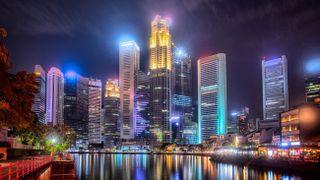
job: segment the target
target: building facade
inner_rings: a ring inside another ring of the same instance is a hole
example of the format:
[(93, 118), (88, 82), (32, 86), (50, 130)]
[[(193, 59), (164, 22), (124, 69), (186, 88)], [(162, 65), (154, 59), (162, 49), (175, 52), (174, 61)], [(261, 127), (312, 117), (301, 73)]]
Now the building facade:
[(35, 80), (37, 84), (37, 86), (38, 92), (35, 94), (34, 103), (32, 107), (32, 111), (36, 114), (39, 121), (40, 122), (43, 124), (45, 123), (45, 119), (46, 119), (45, 115), (46, 109), (46, 74), (43, 68), (39, 65), (35, 65), (34, 73), (36, 77)]
[(137, 44), (133, 41), (128, 41), (120, 43), (119, 54), (119, 76), (120, 98), (120, 109), (121, 135), (121, 139), (134, 139), (135, 122), (135, 102), (134, 104), (136, 86), (135, 81), (135, 75), (139, 69), (140, 63), (140, 50)]
[(147, 140), (149, 137), (150, 114), (150, 81), (149, 76), (140, 70), (136, 73), (136, 82), (135, 103), (135, 112), (136, 116), (135, 137), (137, 139)]
[(64, 93), (64, 77), (63, 73), (57, 68), (53, 67), (48, 71), (47, 75), (46, 94), (46, 124), (56, 125), (59, 124), (63, 124), (64, 120), (63, 121)]
[(249, 108), (245, 107), (242, 110), (238, 115), (238, 122), (239, 132), (237, 132), (241, 135), (247, 135), (245, 134), (249, 133), (250, 122), (249, 121)]
[(102, 127), (101, 118), (102, 98), (102, 87), (101, 80), (97, 79), (89, 78), (88, 83), (88, 97), (89, 95), (88, 104), (88, 138), (89, 144), (101, 144), (102, 142), (102, 134), (101, 129), (102, 131), (101, 125)]
[(120, 137), (120, 131), (119, 110), (120, 98), (119, 85), (118, 80), (114, 79), (108, 79), (106, 82), (105, 88), (104, 105), (104, 121), (103, 125), (104, 131), (104, 142), (105, 146), (107, 146), (112, 147), (116, 145)]
[(198, 83), (198, 129), (198, 144), (212, 136), (218, 136), (224, 134), (226, 130), (226, 126), (227, 98), (227, 90), (226, 67), (226, 57), (224, 53), (221, 53), (202, 58), (197, 61)]
[(181, 143), (184, 139), (190, 137), (183, 137), (184, 124), (187, 122), (191, 122), (193, 118), (192, 101), (192, 67), (191, 58), (189, 55), (175, 47), (173, 47), (172, 80), (172, 116), (179, 117), (177, 122), (172, 122), (172, 139), (174, 143)]
[(269, 60), (264, 59), (262, 62), (262, 70), (263, 92), (263, 119), (261, 122), (261, 128), (279, 128), (279, 120), (278, 122), (280, 112), (288, 110), (289, 106), (288, 80), (287, 63), (287, 59), (285, 55), (278, 58)]
[(88, 117), (89, 119), (88, 110), (88, 103), (89, 99), (88, 92), (89, 79), (81, 76), (73, 72), (68, 72), (65, 74), (64, 95), (64, 124), (68, 126), (73, 129), (76, 133), (76, 145), (79, 147), (86, 145), (88, 141)]
[(305, 82), (305, 90), (306, 102), (315, 103), (320, 104), (320, 75), (317, 76), (313, 77), (311, 77), (307, 78)]
[(155, 146), (161, 145), (163, 143), (170, 143), (172, 139), (171, 126), (170, 122), (171, 114), (171, 71), (172, 67), (171, 38), (168, 19), (162, 18), (161, 16), (157, 15), (151, 23), (150, 51), (150, 63), (149, 63), (151, 91), (151, 119), (150, 126), (151, 140), (151, 144)]

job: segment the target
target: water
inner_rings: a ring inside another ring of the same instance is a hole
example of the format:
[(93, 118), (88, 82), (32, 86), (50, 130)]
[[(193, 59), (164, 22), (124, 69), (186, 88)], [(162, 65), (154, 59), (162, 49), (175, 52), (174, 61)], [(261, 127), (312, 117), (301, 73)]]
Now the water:
[(301, 177), (288, 174), (280, 173), (269, 170), (259, 170), (241, 166), (221, 163), (217, 163), (210, 161), (208, 157), (185, 155), (145, 155), (141, 154), (133, 155), (109, 154), (75, 154), (74, 156), (76, 163), (76, 171), (78, 179), (114, 179), (118, 180), (125, 179), (143, 180), (152, 179), (166, 180), (191, 179), (219, 179), (223, 180), (234, 179), (238, 180), (239, 179), (280, 179), (289, 180), (302, 179)]

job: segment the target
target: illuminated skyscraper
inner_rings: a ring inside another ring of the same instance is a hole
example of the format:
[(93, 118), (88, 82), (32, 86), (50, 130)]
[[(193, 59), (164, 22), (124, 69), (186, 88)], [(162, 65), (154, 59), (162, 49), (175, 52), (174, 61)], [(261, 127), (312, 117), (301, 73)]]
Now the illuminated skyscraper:
[(45, 123), (46, 100), (46, 74), (42, 67), (39, 65), (35, 65), (35, 68), (34, 72), (36, 76), (35, 82), (36, 81), (38, 85), (37, 87), (38, 91), (39, 92), (35, 94), (34, 103), (32, 109), (34, 113), (36, 113), (37, 116), (39, 121), (43, 124)]
[(88, 102), (89, 98), (88, 93), (88, 83), (89, 79), (79, 75), (74, 72), (70, 71), (65, 74), (64, 95), (64, 124), (68, 126), (73, 129), (76, 133), (76, 142), (77, 146), (79, 146), (87, 144), (88, 138)]
[(136, 85), (137, 85), (135, 93), (135, 111), (136, 117), (135, 138), (138, 139), (144, 139), (148, 137), (149, 135), (149, 131), (148, 131), (150, 120), (150, 114), (149, 110), (150, 110), (149, 104), (150, 98), (150, 81), (149, 76), (140, 70), (139, 70), (136, 75)]
[(317, 76), (308, 78), (307, 78), (305, 82), (305, 88), (306, 102), (316, 103), (320, 104), (320, 75)]
[[(173, 93), (172, 100), (172, 116), (178, 117), (178, 122), (172, 121), (172, 136), (173, 142), (178, 143), (182, 142), (182, 138), (190, 138), (189, 133), (187, 137), (183, 137), (182, 133), (184, 128), (184, 123), (189, 122), (187, 128), (194, 127), (190, 125), (193, 117), (192, 110), (192, 93), (191, 95), (192, 87), (192, 74), (191, 61), (191, 57), (181, 50), (175, 47), (173, 49), (173, 58), (172, 81), (172, 95)], [(188, 142), (187, 140), (183, 142)]]
[(119, 54), (119, 76), (120, 98), (120, 115), (121, 129), (120, 127), (121, 133), (121, 139), (134, 139), (135, 121), (135, 115), (134, 106), (135, 108), (134, 100), (136, 84), (135, 83), (135, 74), (139, 69), (140, 53), (140, 49), (134, 41), (129, 41), (120, 43)]
[(156, 16), (151, 23), (150, 51), (150, 62), (149, 67), (150, 71), (151, 93), (151, 121), (150, 125), (151, 137), (151, 143), (156, 146), (166, 142), (166, 143), (170, 143), (172, 139), (171, 128), (170, 124), (171, 110), (171, 66), (172, 68), (171, 59), (171, 36), (169, 30), (169, 23), (167, 19), (161, 18), (161, 16)]
[(214, 135), (220, 135), (225, 134), (226, 129), (226, 125), (227, 99), (227, 91), (226, 68), (226, 58), (224, 53), (217, 54), (199, 59), (197, 63), (198, 77), (198, 136), (198, 144)]
[(47, 74), (47, 78), (46, 99), (46, 123), (54, 125), (59, 124), (63, 124), (63, 120), (64, 94), (64, 78), (63, 74), (58, 68), (52, 67)]
[(88, 93), (89, 97), (88, 102), (88, 117), (89, 115), (88, 122), (88, 126), (89, 144), (100, 144), (102, 141), (102, 134), (101, 129), (102, 131), (101, 125), (102, 125), (101, 121), (101, 117), (102, 97), (102, 86), (101, 81), (102, 80), (89, 78), (88, 85), (89, 83), (88, 89)]
[(288, 110), (289, 106), (288, 80), (287, 65), (287, 59), (284, 55), (278, 58), (270, 60), (262, 60), (262, 69), (263, 91), (263, 107), (264, 117), (260, 124), (261, 128), (279, 128), (279, 114), (284, 111)]
[(107, 79), (105, 87), (104, 106), (105, 111), (104, 114), (104, 120), (103, 124), (104, 132), (104, 143), (106, 146), (113, 147), (117, 142), (120, 136), (120, 132), (119, 111), (119, 105), (120, 97), (118, 80)]
[(249, 133), (249, 125), (250, 127), (249, 120), (249, 108), (245, 107), (244, 107), (241, 112), (238, 113), (238, 122), (239, 134), (242, 135), (247, 135), (245, 134)]

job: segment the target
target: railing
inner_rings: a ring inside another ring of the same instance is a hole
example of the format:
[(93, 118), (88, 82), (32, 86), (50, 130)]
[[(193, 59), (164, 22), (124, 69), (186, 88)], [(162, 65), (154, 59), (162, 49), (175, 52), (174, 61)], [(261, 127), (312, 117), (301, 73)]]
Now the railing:
[(0, 164), (0, 180), (6, 179), (11, 180), (17, 180), (35, 171), (52, 162), (52, 158), (49, 156), (39, 156), (26, 160), (18, 161), (13, 163), (11, 162), (6, 165), (2, 166), (4, 165)]

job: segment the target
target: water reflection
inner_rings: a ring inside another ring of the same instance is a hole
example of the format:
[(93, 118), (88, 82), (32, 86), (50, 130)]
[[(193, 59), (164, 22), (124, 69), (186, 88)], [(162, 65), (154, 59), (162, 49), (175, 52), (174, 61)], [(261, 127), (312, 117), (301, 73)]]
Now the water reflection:
[(174, 180), (183, 179), (219, 179), (223, 180), (228, 179), (233, 179), (237, 180), (244, 179), (267, 179), (265, 180), (274, 179), (301, 179), (300, 177), (277, 173), (272, 171), (268, 171), (253, 169), (246, 167), (228, 164), (218, 163), (214, 163), (209, 160), (210, 157), (173, 155), (148, 155), (142, 154), (132, 155), (110, 154), (76, 154), (74, 155), (76, 163), (78, 179), (133, 179), (137, 180), (154, 179), (170, 179)]

